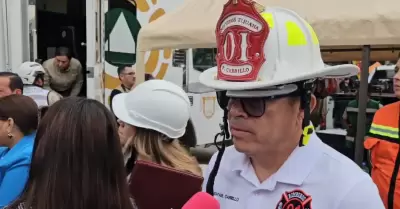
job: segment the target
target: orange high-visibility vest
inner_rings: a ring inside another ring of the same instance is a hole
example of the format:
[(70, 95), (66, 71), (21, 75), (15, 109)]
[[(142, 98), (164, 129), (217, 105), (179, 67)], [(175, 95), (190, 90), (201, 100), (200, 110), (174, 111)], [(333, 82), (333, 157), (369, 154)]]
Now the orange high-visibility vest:
[(372, 173), (372, 178), (379, 190), (380, 195), (385, 205), (386, 209), (400, 209), (400, 177), (399, 173), (400, 159), (400, 139), (399, 135), (400, 111), (400, 101), (383, 107), (376, 112), (367, 138), (364, 143), (365, 148), (369, 150), (371, 154)]

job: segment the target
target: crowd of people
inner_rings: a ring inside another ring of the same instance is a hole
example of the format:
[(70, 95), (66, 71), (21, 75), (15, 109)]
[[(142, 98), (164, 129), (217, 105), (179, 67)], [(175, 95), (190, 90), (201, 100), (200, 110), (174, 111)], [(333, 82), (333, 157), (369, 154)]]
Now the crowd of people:
[[(115, 115), (99, 102), (94, 100), (72, 96), (66, 97), (49, 106), (43, 115), (33, 97), (23, 95), (25, 90), (23, 79), (16, 74), (0, 73), (0, 79), (6, 79), (0, 104), (0, 208), (57, 208), (61, 204), (66, 208), (132, 208), (127, 181), (137, 159), (147, 160), (197, 175), (202, 176), (202, 172), (196, 160), (178, 139), (185, 135), (190, 113), (190, 104), (187, 94), (179, 87), (172, 83), (162, 80), (149, 80), (131, 91), (115, 96), (113, 104)], [(162, 111), (158, 107), (161, 101), (165, 105)], [(115, 116), (118, 118), (118, 126)]]
[[(383, 108), (377, 112), (365, 145), (373, 154), (372, 162), (375, 166), (372, 173), (374, 181), (351, 160), (323, 143), (315, 132), (310, 115), (318, 102), (312, 93), (316, 78), (325, 77), (357, 75), (359, 69), (353, 65), (325, 66), (321, 58), (318, 40), (311, 26), (294, 12), (280, 8), (268, 7), (268, 13), (261, 13), (245, 1), (228, 1), (216, 26), (218, 52), (217, 67), (206, 70), (200, 76), (200, 82), (209, 87), (217, 89), (218, 103), (224, 112), (222, 134), (227, 138), (231, 135), (235, 146), (225, 147), (223, 143), (218, 152), (214, 154), (204, 175), (196, 159), (192, 156), (182, 140), (190, 138), (187, 133), (193, 133), (190, 121), (190, 101), (183, 89), (173, 83), (148, 77), (144, 83), (135, 85), (135, 71), (129, 66), (123, 66), (117, 70), (122, 84), (113, 93), (110, 101), (112, 112), (98, 101), (76, 96), (81, 89), (80, 64), (74, 61), (66, 49), (59, 49), (55, 58), (45, 62), (43, 66), (36, 63), (25, 63), (14, 73), (0, 72), (0, 208), (13, 209), (53, 209), (57, 208), (80, 209), (137, 209), (128, 187), (130, 176), (137, 160), (148, 161), (198, 176), (204, 176), (203, 190), (216, 198), (222, 209), (265, 208), (292, 209), (296, 208), (341, 209), (396, 209), (394, 200), (400, 186), (395, 186), (399, 163), (394, 166), (391, 179), (380, 168), (382, 160), (400, 159), (396, 149), (384, 156), (378, 153), (385, 149), (393, 149), (393, 145), (398, 136), (399, 102)], [(224, 51), (227, 44), (222, 36), (232, 37), (245, 31), (249, 40), (237, 48)], [(254, 28), (247, 25), (233, 24), (232, 15), (238, 12), (254, 22)], [(394, 77), (396, 95), (400, 97), (400, 72)], [(298, 35), (305, 34), (304, 40), (285, 40), (292, 35)], [(285, 22), (298, 29), (289, 31), (282, 26)], [(60, 77), (61, 72), (71, 74), (70, 79)], [(252, 47), (248, 54), (239, 52), (247, 47)], [(251, 69), (251, 74), (236, 69)], [(148, 197), (149, 201), (159, 201)]]
[[(62, 47), (57, 49), (55, 58), (48, 60), (42, 65), (35, 62), (26, 62), (13, 72), (0, 72), (0, 204), (0, 208), (55, 208), (62, 203), (65, 208), (133, 208), (127, 186), (127, 181), (137, 159), (143, 159), (202, 176), (202, 172), (195, 158), (190, 155), (187, 144), (193, 145), (194, 133), (186, 134), (186, 128), (193, 129), (189, 119), (190, 103), (187, 95), (181, 88), (167, 81), (156, 80), (150, 75), (146, 73), (146, 83), (132, 91), (135, 81), (135, 70), (129, 66), (121, 66), (118, 71), (121, 84), (110, 97), (110, 106), (114, 107), (115, 115), (102, 104), (94, 100), (78, 97), (82, 83), (80, 78), (81, 68), (79, 61), (73, 59), (68, 49)], [(169, 101), (170, 106), (160, 111), (156, 105)], [(154, 92), (158, 92), (157, 97), (149, 97)], [(179, 115), (175, 121), (169, 118)], [(148, 108), (153, 104), (153, 110)], [(159, 102), (153, 103), (158, 98)], [(135, 117), (138, 113), (141, 117)]]
[(35, 62), (25, 62), (12, 72), (0, 72), (0, 95), (15, 94), (23, 94), (32, 98), (40, 108), (45, 108), (64, 97), (80, 95), (82, 89), (83, 77), (82, 67), (78, 60), (73, 58), (69, 49), (64, 47), (60, 47), (56, 49), (55, 57), (44, 62), (43, 65)]

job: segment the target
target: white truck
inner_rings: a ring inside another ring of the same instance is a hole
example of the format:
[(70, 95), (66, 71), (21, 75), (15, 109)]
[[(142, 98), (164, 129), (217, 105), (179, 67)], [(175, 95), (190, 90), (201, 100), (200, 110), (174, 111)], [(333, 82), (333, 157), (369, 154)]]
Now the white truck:
[[(138, 34), (141, 27), (172, 11), (182, 4), (184, 0), (56, 0), (2, 0), (0, 6), (0, 71), (11, 71), (25, 61), (44, 60), (54, 57), (56, 47), (66, 46), (72, 49), (75, 58), (79, 59), (86, 70), (84, 90), (87, 97), (95, 99), (109, 106), (109, 92), (119, 84), (117, 72), (117, 67), (121, 65), (132, 65), (136, 63), (136, 49)], [(145, 56), (145, 71), (152, 74), (155, 78), (169, 80), (181, 86), (188, 91), (192, 104), (192, 121), (196, 131), (197, 145), (204, 145), (213, 143), (215, 135), (220, 132), (219, 124), (222, 117), (222, 111), (218, 105), (215, 92), (206, 89), (198, 83), (198, 77), (201, 71), (216, 64), (213, 58), (214, 53), (213, 49), (190, 49), (184, 51), (185, 60), (175, 60), (173, 65), (174, 49), (148, 51)]]

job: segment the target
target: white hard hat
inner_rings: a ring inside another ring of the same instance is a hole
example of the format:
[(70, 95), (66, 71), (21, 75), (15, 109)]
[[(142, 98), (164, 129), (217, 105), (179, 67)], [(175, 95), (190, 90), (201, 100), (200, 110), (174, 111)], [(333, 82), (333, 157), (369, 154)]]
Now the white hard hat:
[(41, 64), (34, 62), (25, 62), (21, 64), (16, 73), (20, 76), (23, 81), (24, 84), (33, 84), (37, 76), (37, 75), (46, 73), (45, 72), (45, 71)]
[(188, 97), (182, 88), (168, 81), (162, 80), (150, 80), (136, 86), (133, 90), (127, 93), (122, 93), (117, 95), (113, 98), (112, 107), (115, 115), (124, 122), (133, 126), (157, 131), (173, 139), (178, 138), (184, 135), (188, 121), (190, 117), (190, 102)]
[(325, 66), (322, 60), (320, 50), (319, 41), (312, 27), (296, 13), (287, 9), (274, 7), (266, 8), (264, 12), (259, 13), (253, 5), (253, 1), (238, 0), (237, 5), (231, 0), (226, 4), (216, 27), (217, 46), (218, 52), (216, 57), (218, 66), (207, 70), (200, 75), (200, 82), (207, 86), (221, 90), (228, 90), (228, 94), (238, 91), (257, 89), (267, 89), (271, 87), (303, 81), (319, 77), (347, 77), (357, 74), (357, 67), (351, 64), (332, 66)]

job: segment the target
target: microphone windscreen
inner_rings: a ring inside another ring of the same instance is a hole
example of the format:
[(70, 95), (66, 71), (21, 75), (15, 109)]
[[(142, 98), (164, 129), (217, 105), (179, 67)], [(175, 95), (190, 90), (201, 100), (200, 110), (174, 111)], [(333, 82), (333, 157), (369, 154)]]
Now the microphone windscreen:
[(212, 196), (205, 192), (198, 192), (189, 199), (182, 208), (183, 209), (220, 209), (220, 205), (218, 201)]

